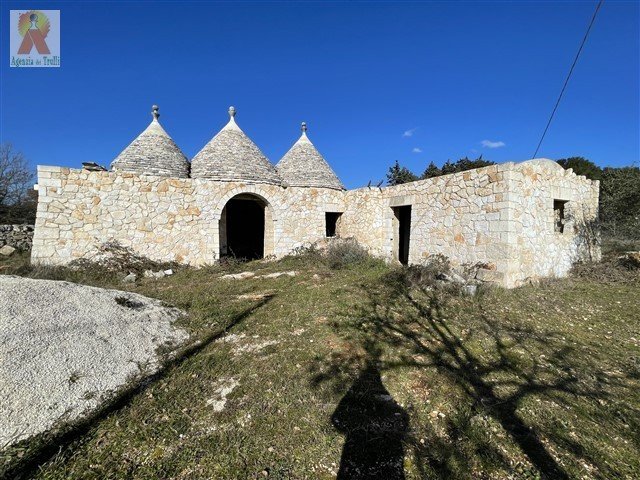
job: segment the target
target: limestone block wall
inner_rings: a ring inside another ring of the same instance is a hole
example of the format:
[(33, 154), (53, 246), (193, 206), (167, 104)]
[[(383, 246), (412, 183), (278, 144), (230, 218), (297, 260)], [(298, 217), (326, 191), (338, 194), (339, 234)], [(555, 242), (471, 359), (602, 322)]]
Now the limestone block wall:
[[(343, 212), (336, 229), (340, 237), (354, 237), (373, 254), (391, 260), (399, 258), (399, 223), (393, 209), (411, 205), (408, 263), (420, 265), (436, 254), (446, 255), (455, 264), (485, 264), (483, 278), (509, 287), (518, 285), (530, 278), (565, 275), (573, 262), (586, 256), (597, 258), (600, 252), (581, 235), (581, 227), (597, 217), (598, 184), (564, 169), (548, 159), (519, 163), (507, 163), (387, 188), (363, 188), (345, 192), (327, 188), (285, 187), (279, 185), (221, 181), (210, 179), (172, 178), (139, 175), (120, 172), (93, 172), (56, 167), (38, 166), (39, 199), (32, 253), (32, 261), (48, 264), (64, 264), (81, 257), (89, 257), (103, 242), (116, 241), (151, 259), (201, 265), (214, 262), (219, 257), (221, 236), (224, 232), (223, 210), (228, 201), (238, 195), (251, 195), (265, 205), (265, 255), (283, 256), (298, 247), (309, 245), (325, 237), (325, 212)], [(556, 232), (555, 201), (561, 203), (564, 210), (563, 232)]]
[[(595, 238), (597, 234), (593, 229), (593, 222), (597, 218), (599, 189), (599, 182), (587, 179), (561, 167), (555, 162), (547, 160), (534, 160), (513, 165), (509, 177), (510, 200), (517, 243), (512, 271), (514, 280), (566, 275), (574, 262), (581, 260), (599, 260), (600, 251)], [(563, 204), (564, 213), (563, 232), (556, 231), (556, 220), (554, 209), (554, 201)]]
[(513, 244), (510, 240), (509, 205), (507, 198), (509, 184), (505, 176), (509, 169), (509, 165), (498, 165), (385, 188), (367, 188), (346, 192), (348, 209), (344, 216), (343, 236), (352, 236), (371, 248), (372, 253), (392, 259), (397, 253), (398, 229), (393, 207), (411, 205), (411, 217), (409, 263), (416, 264), (424, 263), (433, 254), (444, 254), (457, 264), (481, 262), (491, 264), (494, 280), (501, 281), (501, 275), (508, 270), (509, 261), (513, 254)]
[(39, 199), (32, 253), (32, 261), (47, 264), (64, 264), (81, 257), (90, 257), (97, 247), (107, 241), (116, 241), (140, 254), (156, 260), (175, 261), (197, 265), (215, 262), (219, 255), (220, 216), (227, 201), (239, 194), (251, 194), (266, 202), (265, 255), (282, 256), (299, 246), (315, 242), (325, 234), (325, 211), (344, 211), (344, 193), (333, 189), (285, 187), (265, 184), (249, 184), (198, 179), (139, 176), (131, 173), (95, 172), (56, 167), (38, 166)]
[[(564, 169), (551, 160), (536, 160), (520, 163), (506, 163), (386, 188), (366, 188), (346, 192), (346, 210), (340, 234), (344, 236), (353, 236), (373, 253), (391, 259), (397, 256), (399, 231), (393, 208), (405, 205), (411, 205), (409, 264), (423, 264), (434, 254), (446, 255), (454, 264), (483, 263), (489, 268), (483, 272), (483, 278), (510, 287), (518, 285), (529, 279), (566, 275), (574, 262), (587, 256), (599, 258), (599, 248), (584, 239), (579, 227), (597, 218), (598, 184)], [(554, 232), (554, 200), (564, 200), (566, 223), (563, 233)]]

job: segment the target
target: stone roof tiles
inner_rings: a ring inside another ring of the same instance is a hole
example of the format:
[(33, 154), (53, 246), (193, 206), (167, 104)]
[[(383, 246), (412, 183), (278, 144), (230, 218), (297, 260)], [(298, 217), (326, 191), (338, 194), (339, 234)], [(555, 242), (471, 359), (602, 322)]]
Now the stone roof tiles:
[(154, 105), (152, 111), (153, 118), (149, 126), (122, 151), (113, 161), (111, 167), (115, 171), (133, 172), (142, 175), (153, 175), (185, 178), (189, 176), (189, 162), (181, 150), (158, 122), (159, 108)]
[(277, 171), (285, 182), (290, 186), (313, 187), (329, 188), (341, 190), (345, 189), (343, 185), (335, 173), (306, 135), (307, 128), (306, 123), (302, 122), (302, 133), (299, 139), (283, 157), (276, 166)]
[(192, 160), (191, 167), (191, 177), (196, 178), (206, 178), (221, 181), (241, 181), (253, 183), (264, 183), (281, 185), (281, 179), (276, 169), (250, 138), (244, 133), (236, 123), (234, 117), (236, 112), (234, 107), (229, 108), (230, 119), (227, 125), (208, 143), (196, 155)]

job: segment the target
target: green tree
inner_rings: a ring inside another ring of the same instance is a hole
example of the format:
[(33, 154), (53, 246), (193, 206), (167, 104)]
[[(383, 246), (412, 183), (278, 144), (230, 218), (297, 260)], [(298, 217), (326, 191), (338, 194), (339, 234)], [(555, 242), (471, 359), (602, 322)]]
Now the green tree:
[(603, 172), (602, 169), (593, 162), (583, 157), (568, 157), (570, 158), (560, 159), (556, 162), (566, 169), (571, 168), (578, 175), (583, 175), (592, 180), (601, 180)]
[(604, 234), (610, 237), (621, 239), (640, 240), (640, 168), (632, 166), (617, 168), (606, 167), (602, 171), (600, 189), (600, 220)]
[(614, 168), (610, 167), (601, 168), (591, 161), (583, 157), (570, 157), (565, 159), (560, 159), (556, 162), (566, 169), (571, 168), (577, 175), (583, 175), (592, 180), (600, 180), (599, 213), (599, 219), (603, 236), (619, 240), (640, 240), (640, 168), (635, 166)]
[(457, 163), (458, 171), (464, 171), (472, 169), (481, 168), (488, 166), (495, 165), (495, 162), (488, 160), (484, 160), (482, 154), (477, 158), (472, 160), (467, 157), (460, 159)]
[(470, 159), (467, 157), (462, 158), (455, 162), (447, 160), (440, 169), (432, 160), (428, 165), (420, 177), (418, 177), (406, 168), (401, 166), (398, 161), (390, 168), (387, 177), (389, 185), (396, 185), (420, 179), (426, 179), (440, 176), (488, 166), (496, 164), (494, 162), (483, 159), (481, 154), (477, 159)]
[(473, 169), (480, 168), (496, 164), (493, 162), (488, 160), (484, 160), (481, 154), (479, 158), (474, 159), (470, 159), (466, 156), (454, 162), (447, 160), (443, 166), (441, 170), (443, 175), (465, 171)]
[(418, 180), (418, 177), (405, 167), (401, 166), (397, 160), (396, 160), (394, 165), (389, 168), (389, 172), (387, 174), (387, 183), (391, 186), (398, 185)]
[(441, 169), (436, 166), (433, 161), (429, 163), (429, 164), (423, 173), (420, 178), (422, 179), (426, 179), (435, 177), (443, 175)]
[(443, 165), (441, 169), (442, 175), (445, 175), (457, 172), (456, 165), (448, 159)]

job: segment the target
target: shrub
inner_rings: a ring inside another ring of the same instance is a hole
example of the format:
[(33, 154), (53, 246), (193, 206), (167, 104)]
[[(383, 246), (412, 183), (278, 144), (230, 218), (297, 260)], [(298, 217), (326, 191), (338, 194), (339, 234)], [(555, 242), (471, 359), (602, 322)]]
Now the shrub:
[(445, 256), (440, 254), (430, 256), (425, 264), (405, 266), (392, 272), (388, 278), (390, 282), (396, 282), (401, 289), (407, 290), (418, 289), (424, 291), (435, 291), (442, 293), (456, 295), (461, 294), (464, 282), (452, 281), (452, 276), (459, 276), (452, 271), (449, 259)]
[(69, 265), (70, 269), (92, 270), (97, 269), (117, 273), (133, 272), (139, 275), (143, 274), (145, 270), (150, 270), (154, 271), (180, 268), (179, 264), (175, 262), (158, 262), (138, 254), (129, 248), (123, 246), (116, 241), (110, 241), (99, 246), (91, 258), (82, 258), (72, 261)]
[(248, 260), (243, 258), (239, 258), (234, 256), (222, 256), (218, 261), (216, 266), (218, 266), (226, 270), (232, 270), (241, 265), (248, 262)]
[(320, 251), (316, 243), (297, 247), (290, 252), (290, 256), (301, 257), (312, 257), (316, 258), (320, 256)]
[(603, 255), (620, 254), (631, 251), (640, 251), (640, 240), (635, 240), (622, 238), (622, 239), (606, 237), (602, 241), (602, 251)]
[(571, 270), (571, 275), (575, 277), (604, 283), (625, 282), (633, 282), (640, 281), (640, 254), (636, 253), (628, 253), (619, 256), (611, 255), (607, 256), (603, 261), (596, 263), (575, 263)]
[(324, 255), (324, 258), (330, 269), (341, 269), (353, 265), (363, 263), (372, 259), (366, 248), (361, 245), (353, 238), (335, 239), (329, 243)]
[(428, 286), (433, 286), (451, 272), (451, 267), (449, 259), (445, 256), (440, 254), (430, 256), (426, 264), (420, 265), (412, 265), (404, 268), (404, 277), (407, 285), (423, 287)]

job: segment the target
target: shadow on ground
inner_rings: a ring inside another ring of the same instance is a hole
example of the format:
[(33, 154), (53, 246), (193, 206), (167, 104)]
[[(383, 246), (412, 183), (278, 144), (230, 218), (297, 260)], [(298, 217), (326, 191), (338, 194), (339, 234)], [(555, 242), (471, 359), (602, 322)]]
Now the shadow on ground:
[(405, 478), (403, 469), (404, 455), (403, 441), (408, 429), (408, 414), (395, 401), (383, 385), (378, 369), (374, 363), (370, 362), (364, 368), (337, 407), (332, 417), (332, 425), (345, 436), (345, 440), (337, 480), (364, 479), (377, 479), (400, 480)]
[[(590, 456), (575, 439), (548, 429), (541, 433), (522, 415), (523, 402), (531, 396), (571, 408), (572, 399), (587, 397), (592, 401), (607, 398), (602, 376), (594, 375), (598, 366), (588, 369), (593, 381), (587, 381), (579, 371), (585, 359), (576, 364), (577, 357), (568, 342), (556, 335), (491, 317), (478, 300), (476, 317), (468, 328), (447, 320), (447, 307), (453, 297), (449, 294), (410, 285), (402, 279), (390, 277), (381, 285), (369, 287), (366, 305), (356, 312), (348, 312), (349, 321), (335, 322), (336, 332), (352, 346), (348, 351), (336, 352), (330, 359), (319, 359), (312, 370), (312, 383), (318, 388), (323, 384), (331, 385), (336, 393), (347, 391), (332, 417), (332, 424), (346, 436), (338, 478), (405, 478), (402, 469), (405, 452), (412, 451), (411, 460), (422, 478), (482, 477), (484, 469), (515, 472), (526, 478), (568, 479), (569, 475), (552, 452), (563, 451), (597, 465), (602, 475), (616, 475), (611, 467)], [(412, 415), (410, 404), (406, 413), (394, 400), (382, 384), (380, 374), (409, 370), (420, 372), (427, 383), (445, 382), (456, 389), (456, 399), (450, 399), (456, 411), (435, 421)], [(498, 425), (527, 461), (516, 465), (498, 442), (489, 439), (487, 421)]]

